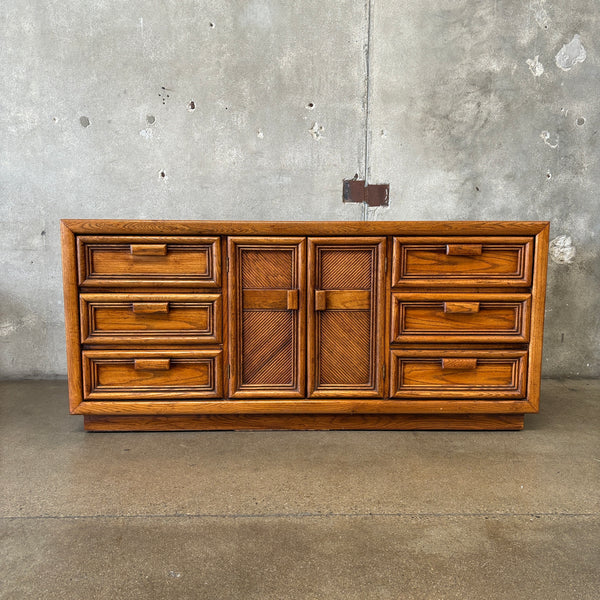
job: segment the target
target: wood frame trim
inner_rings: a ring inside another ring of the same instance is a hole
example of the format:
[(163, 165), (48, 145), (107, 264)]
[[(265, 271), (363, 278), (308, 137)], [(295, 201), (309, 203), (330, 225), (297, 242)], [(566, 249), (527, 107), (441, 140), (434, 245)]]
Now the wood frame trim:
[(292, 415), (265, 414), (261, 415), (202, 415), (128, 416), (116, 417), (97, 415), (84, 417), (85, 430), (93, 432), (142, 431), (229, 431), (288, 430), (468, 430), (472, 431), (505, 430), (515, 431), (523, 429), (524, 415), (496, 415), (492, 414), (474, 415), (429, 415), (413, 414), (391, 415), (354, 414)]
[(230, 373), (228, 381), (228, 398), (242, 398), (255, 397), (257, 392), (247, 389), (239, 389), (239, 375), (242, 371), (241, 364), (241, 356), (236, 351), (241, 335), (241, 324), (239, 320), (239, 303), (237, 282), (240, 276), (237, 255), (239, 246), (262, 247), (285, 246), (296, 247), (298, 299), (297, 316), (297, 323), (298, 333), (296, 343), (297, 361), (297, 389), (270, 390), (267, 397), (274, 398), (304, 398), (306, 389), (306, 336), (302, 334), (306, 328), (306, 237), (291, 237), (271, 236), (265, 237), (227, 236), (228, 303), (229, 347), (230, 351), (228, 364)]
[[(384, 267), (386, 258), (387, 242), (386, 238), (382, 236), (370, 236), (337, 238), (308, 236), (307, 279), (307, 395), (312, 398), (325, 398), (329, 397), (350, 398), (368, 397), (375, 398), (382, 398), (386, 396), (386, 391), (384, 383), (384, 352), (387, 352), (386, 343), (388, 336), (385, 330), (386, 317), (388, 310), (388, 300), (385, 294), (386, 271)], [(316, 347), (316, 330), (317, 318), (315, 304), (315, 288), (317, 275), (316, 268), (316, 254), (318, 246), (376, 246), (375, 254), (376, 262), (374, 270), (378, 277), (373, 287), (377, 293), (377, 298), (371, 300), (372, 310), (376, 312), (371, 321), (376, 323), (377, 330), (374, 347), (370, 352), (374, 363), (373, 369), (374, 385), (373, 389), (365, 390), (358, 389), (348, 390), (339, 389), (331, 392), (316, 389), (315, 375), (317, 355), (318, 351)]]
[(62, 266), (66, 336), (67, 342), (67, 365), (69, 400), (70, 411), (73, 415), (83, 400), (82, 373), (82, 361), (79, 328), (80, 321), (77, 273), (77, 242), (75, 233), (70, 227), (67, 221), (62, 220), (60, 226), (62, 254)]
[(546, 293), (547, 272), (550, 223), (546, 224), (535, 238), (534, 259), (534, 276), (532, 284), (532, 307), (531, 330), (539, 333), (532, 337), (529, 346), (529, 366), (527, 386), (528, 399), (535, 411), (539, 411), (540, 385), (542, 366), (543, 337)]
[(156, 220), (66, 219), (62, 221), (74, 234), (81, 235), (215, 235), (246, 236), (256, 235), (273, 236), (307, 236), (324, 237), (362, 235), (379, 236), (429, 236), (434, 229), (436, 237), (448, 235), (469, 236), (483, 235), (504, 236), (536, 235), (550, 224), (545, 221), (351, 221), (222, 221), (178, 220), (169, 221)]

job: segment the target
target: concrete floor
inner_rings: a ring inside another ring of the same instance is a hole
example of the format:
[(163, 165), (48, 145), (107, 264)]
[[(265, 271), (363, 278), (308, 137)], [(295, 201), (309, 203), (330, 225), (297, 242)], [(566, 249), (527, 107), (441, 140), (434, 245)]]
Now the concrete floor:
[(67, 415), (66, 384), (59, 380), (0, 383), (0, 598), (5, 599), (255, 599), (455, 599), (600, 599), (600, 380), (547, 381), (543, 383), (542, 413), (527, 417), (523, 432), (222, 432), (85, 434), (81, 418)]

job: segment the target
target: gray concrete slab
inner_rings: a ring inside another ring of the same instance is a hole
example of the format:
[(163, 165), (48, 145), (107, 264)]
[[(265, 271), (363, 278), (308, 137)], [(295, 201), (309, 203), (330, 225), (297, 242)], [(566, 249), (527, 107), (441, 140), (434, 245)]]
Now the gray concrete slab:
[(600, 586), (598, 542), (600, 535), (599, 517), (500, 517), (486, 516), (420, 517), (376, 517), (360, 516), (316, 517), (266, 517), (166, 518), (74, 518), (2, 520), (0, 595), (4, 600), (20, 600), (24, 598), (65, 599), (231, 599), (395, 599), (428, 600), (473, 599), (532, 600), (597, 599)]
[(67, 415), (66, 382), (3, 382), (0, 387), (2, 393), (0, 431), (3, 488), (0, 516), (98, 516), (127, 515), (384, 514), (597, 514), (600, 502), (600, 383), (591, 380), (544, 381), (540, 414), (528, 416), (524, 432), (278, 432), (84, 433), (81, 417)]
[(600, 381), (585, 380), (543, 381), (542, 413), (528, 417), (523, 432), (274, 432), (84, 433), (80, 417), (68, 416), (65, 381), (0, 382), (0, 599), (62, 599), (210, 598), (445, 599), (465, 598), (562, 600), (566, 598), (597, 599), (600, 586), (600, 513), (598, 503), (600, 484)]

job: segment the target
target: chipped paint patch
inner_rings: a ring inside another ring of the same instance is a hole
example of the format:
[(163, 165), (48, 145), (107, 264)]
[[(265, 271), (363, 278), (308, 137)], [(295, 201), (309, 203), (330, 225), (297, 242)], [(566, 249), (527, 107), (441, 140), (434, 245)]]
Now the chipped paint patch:
[(322, 136), (322, 132), (324, 131), (324, 127), (320, 125), (316, 122), (314, 122), (311, 128), (309, 131), (313, 138), (317, 140), (321, 138)]
[(553, 139), (548, 131), (541, 131), (540, 137), (544, 142), (547, 145), (551, 148), (554, 149), (558, 148), (559, 144), (559, 134), (557, 133)]
[(572, 243), (571, 237), (567, 235), (562, 235), (555, 238), (550, 242), (549, 249), (549, 253), (552, 261), (558, 264), (571, 264), (576, 254), (576, 250)]
[(565, 44), (557, 54), (555, 58), (557, 66), (563, 70), (566, 71), (570, 70), (575, 64), (585, 61), (587, 55), (586, 51), (581, 42), (579, 34), (575, 34), (572, 40), (567, 44)]
[(545, 8), (546, 0), (532, 0), (529, 6), (530, 10), (534, 12), (534, 17), (539, 27), (543, 29), (548, 29), (550, 23), (550, 19), (548, 14)]
[(534, 59), (527, 59), (526, 62), (529, 66), (530, 71), (535, 77), (539, 77), (544, 73), (544, 69), (543, 65), (539, 61), (539, 55), (535, 55)]

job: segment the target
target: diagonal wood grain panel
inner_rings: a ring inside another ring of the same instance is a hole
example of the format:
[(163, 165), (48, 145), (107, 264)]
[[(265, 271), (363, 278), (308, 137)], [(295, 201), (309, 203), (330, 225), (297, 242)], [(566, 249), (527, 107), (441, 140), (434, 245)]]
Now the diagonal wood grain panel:
[(371, 333), (370, 329), (371, 315), (370, 311), (332, 311), (322, 312), (319, 317), (318, 328), (318, 341), (320, 349), (318, 357), (318, 387), (329, 386), (342, 387), (346, 386), (367, 387), (372, 387)]
[(294, 287), (294, 250), (261, 248), (259, 249), (242, 249), (241, 254), (241, 268), (242, 288), (247, 289), (290, 289)]
[(251, 310), (243, 311), (242, 328), (242, 385), (281, 386), (296, 387), (296, 374), (294, 350), (294, 313), (290, 311), (265, 311)]
[(344, 247), (340, 248), (328, 247), (319, 249), (319, 280), (317, 286), (323, 289), (357, 289), (366, 290), (371, 288), (372, 282), (374, 255), (374, 249)]

